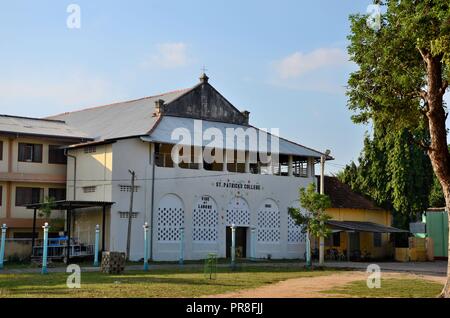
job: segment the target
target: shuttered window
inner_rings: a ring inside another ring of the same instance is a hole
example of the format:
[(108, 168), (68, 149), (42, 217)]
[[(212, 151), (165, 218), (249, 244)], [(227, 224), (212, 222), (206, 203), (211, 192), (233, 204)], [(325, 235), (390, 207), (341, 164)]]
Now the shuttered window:
[(38, 203), (43, 201), (43, 189), (41, 188), (18, 187), (17, 186), (16, 191), (15, 206), (24, 206), (28, 204)]
[(19, 143), (18, 161), (23, 162), (36, 162), (41, 163), (42, 161), (42, 144)]
[(52, 164), (66, 164), (67, 162), (67, 158), (64, 153), (64, 149), (60, 149), (60, 146), (58, 145), (50, 145), (49, 148), (49, 157), (48, 162)]

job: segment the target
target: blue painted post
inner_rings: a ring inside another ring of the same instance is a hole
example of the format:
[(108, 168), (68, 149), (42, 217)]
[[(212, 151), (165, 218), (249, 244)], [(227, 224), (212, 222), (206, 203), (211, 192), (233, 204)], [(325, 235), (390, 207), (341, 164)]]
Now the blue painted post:
[(95, 240), (94, 257), (94, 262), (93, 266), (96, 267), (100, 266), (99, 265), (99, 258), (98, 260), (99, 252), (99, 239), (100, 229), (98, 224), (97, 223), (95, 230)]
[(256, 230), (253, 226), (251, 229), (251, 260), (256, 260), (256, 239), (255, 241)]
[(4, 265), (5, 244), (6, 238), (6, 232), (7, 228), (6, 224), (3, 224), (1, 228), (1, 237), (0, 254), (0, 269), (3, 269)]
[(311, 247), (309, 233), (308, 231), (306, 234), (306, 264), (307, 268), (310, 268), (311, 266)]
[(180, 251), (179, 264), (182, 265), (183, 265), (184, 261), (184, 229), (182, 226), (180, 229)]
[(44, 235), (43, 250), (42, 269), (42, 274), (46, 274), (48, 273), (47, 268), (47, 258), (48, 240), (48, 234), (49, 226), (47, 222), (42, 227), (44, 230)]
[(149, 227), (147, 222), (145, 222), (143, 227), (144, 229), (144, 267), (144, 271), (148, 271), (148, 266), (149, 268), (148, 261), (148, 237)]
[(231, 265), (233, 269), (235, 266), (236, 247), (235, 244), (236, 228), (234, 224), (232, 224), (231, 228), (232, 234), (232, 238), (231, 255)]

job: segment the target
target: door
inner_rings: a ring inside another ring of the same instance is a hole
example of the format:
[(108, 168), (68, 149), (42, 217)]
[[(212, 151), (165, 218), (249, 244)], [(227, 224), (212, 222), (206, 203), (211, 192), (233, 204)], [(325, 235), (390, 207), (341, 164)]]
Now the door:
[[(236, 227), (235, 238), (236, 258), (245, 258), (247, 254), (246, 248), (247, 242), (247, 228), (245, 227)], [(231, 245), (232, 247), (231, 227), (227, 227), (226, 230), (226, 257), (229, 258), (231, 257)]]
[(353, 259), (359, 259), (360, 257), (360, 233), (358, 232), (350, 232), (349, 235), (349, 241), (350, 257)]

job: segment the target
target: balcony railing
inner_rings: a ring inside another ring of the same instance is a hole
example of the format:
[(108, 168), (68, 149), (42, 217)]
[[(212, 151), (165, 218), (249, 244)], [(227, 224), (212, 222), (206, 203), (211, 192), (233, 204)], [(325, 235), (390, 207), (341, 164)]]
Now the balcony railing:
[[(289, 168), (287, 164), (275, 165), (266, 164), (258, 163), (253, 163), (249, 165), (249, 173), (253, 174), (264, 175), (289, 176)], [(159, 167), (172, 168), (175, 166), (170, 153), (155, 153), (155, 164)], [(292, 163), (292, 176), (297, 177), (301, 177), (305, 178), (308, 177), (308, 165), (306, 161), (297, 161)], [(179, 164), (179, 168), (186, 169), (192, 169), (194, 170), (199, 169), (200, 165), (197, 163), (185, 163), (183, 162)], [(228, 172), (235, 172), (246, 173), (239, 168), (238, 164), (234, 164), (228, 163)], [(208, 164), (204, 163), (204, 170), (212, 170), (214, 169), (207, 169)], [(221, 167), (218, 171), (224, 171)]]

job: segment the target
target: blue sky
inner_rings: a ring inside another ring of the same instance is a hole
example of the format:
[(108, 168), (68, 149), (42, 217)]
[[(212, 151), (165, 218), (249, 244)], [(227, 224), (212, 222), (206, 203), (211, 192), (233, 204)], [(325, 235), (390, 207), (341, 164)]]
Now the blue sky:
[[(345, 87), (348, 74), (356, 67), (347, 61), (346, 50), (349, 29), (348, 14), (365, 11), (371, 0), (271, 1), (202, 1), (98, 1), (18, 1), (0, 3), (0, 113), (40, 117), (87, 107), (147, 96), (195, 85), (204, 64), (213, 85), (239, 109), (251, 111), (251, 123), (262, 128), (279, 128), (282, 136), (319, 150), (330, 149), (336, 160), (328, 166), (332, 173), (359, 155), (365, 130), (371, 127), (352, 124), (346, 105)], [(81, 7), (81, 29), (67, 29), (67, 8), (73, 2)]]

